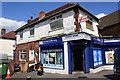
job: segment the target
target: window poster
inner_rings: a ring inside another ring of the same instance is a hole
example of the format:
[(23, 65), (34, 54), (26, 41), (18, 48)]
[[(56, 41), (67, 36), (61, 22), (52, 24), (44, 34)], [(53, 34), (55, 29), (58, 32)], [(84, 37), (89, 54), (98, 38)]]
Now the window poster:
[(106, 63), (107, 64), (113, 64), (114, 62), (114, 50), (110, 51), (105, 51)]
[(93, 52), (94, 65), (94, 67), (98, 66), (102, 64), (102, 51), (97, 49), (94, 49)]
[(97, 66), (98, 64), (97, 55), (97, 51), (95, 50), (93, 50), (93, 54), (94, 60), (94, 66)]

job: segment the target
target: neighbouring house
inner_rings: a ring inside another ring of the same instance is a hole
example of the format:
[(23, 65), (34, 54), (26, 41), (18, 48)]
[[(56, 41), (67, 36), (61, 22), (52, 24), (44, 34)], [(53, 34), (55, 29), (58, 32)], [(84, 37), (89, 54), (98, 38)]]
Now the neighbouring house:
[(0, 45), (0, 54), (7, 54), (8, 55), (8, 59), (14, 60), (15, 56), (14, 58), (15, 50), (15, 38), (16, 40), (15, 36), (15, 32), (13, 31), (12, 31), (8, 33), (6, 33), (6, 29), (2, 28), (1, 30), (0, 43), (1, 47)]
[(120, 27), (119, 29), (120, 25), (120, 10), (118, 10), (105, 16), (101, 18), (100, 19), (99, 26), (99, 30), (100, 34), (104, 37), (120, 37)]
[[(9, 31), (11, 32), (6, 33), (6, 29), (4, 28), (1, 29), (0, 43), (0, 54), (3, 55), (7, 55), (8, 59), (8, 65), (10, 68), (12, 73), (13, 71), (14, 73), (14, 61), (16, 58), (15, 59), (15, 54), (16, 50), (15, 52), (16, 48), (16, 44), (15, 41), (16, 37), (15, 36), (15, 32), (13, 31)], [(0, 58), (0, 60), (1, 60), (1, 59)]]
[(42, 11), (39, 13), (39, 17), (34, 19), (33, 19), (32, 15), (28, 21), (28, 23), (19, 28), (15, 31), (16, 33), (16, 59), (16, 63), (21, 64), (22, 72), (26, 62), (29, 63), (29, 67), (37, 62), (41, 61), (43, 63), (44, 71), (45, 72), (53, 73), (66, 74), (71, 74), (77, 71), (82, 71), (86, 73), (89, 72), (93, 72), (98, 68), (104, 65), (103, 60), (105, 59), (103, 54), (101, 45), (97, 43), (96, 43), (98, 39), (99, 43), (101, 41), (99, 38), (98, 27), (97, 27), (99, 19), (96, 17), (91, 13), (76, 3), (69, 3), (62, 6), (47, 13), (46, 13)]

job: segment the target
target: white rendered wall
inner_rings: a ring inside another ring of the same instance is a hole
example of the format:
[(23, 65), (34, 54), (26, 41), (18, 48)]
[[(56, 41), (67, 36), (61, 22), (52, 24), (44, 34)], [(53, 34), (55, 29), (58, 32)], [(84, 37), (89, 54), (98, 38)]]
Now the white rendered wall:
[(35, 29), (35, 35), (31, 37), (30, 36), (30, 29), (28, 28), (24, 30), (23, 31), (23, 39), (20, 39), (20, 35), (19, 34), (21, 33), (18, 32), (16, 36), (17, 38), (17, 44), (20, 44), (29, 42), (33, 41), (40, 40), (40, 38), (48, 36), (51, 36), (59, 34), (68, 33), (74, 32), (75, 25), (74, 24), (74, 20), (75, 22), (74, 18), (74, 14), (73, 10), (66, 12), (62, 14), (63, 18), (63, 29), (54, 31), (51, 31), (50, 28), (49, 19), (45, 21), (35, 25), (34, 27)]
[(2, 39), (0, 39), (0, 54), (5, 54), (3, 53), (7, 54), (9, 59), (13, 59), (13, 50), (15, 50), (14, 44), (15, 46), (15, 40)]
[[(97, 21), (93, 18), (93, 30), (87, 29), (86, 26), (86, 22), (82, 22), (80, 23), (81, 25), (81, 32), (85, 32), (89, 34), (96, 35), (94, 36), (99, 36), (98, 33), (98, 29), (97, 25), (98, 25)], [(80, 10), (80, 14), (79, 17), (84, 16), (85, 16), (85, 12), (84, 12)]]

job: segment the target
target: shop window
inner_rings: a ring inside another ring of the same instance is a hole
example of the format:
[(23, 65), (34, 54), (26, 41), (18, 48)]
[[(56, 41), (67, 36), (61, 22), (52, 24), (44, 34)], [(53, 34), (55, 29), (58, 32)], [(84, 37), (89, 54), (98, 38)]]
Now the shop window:
[(20, 58), (19, 56), (20, 60), (26, 60), (26, 51), (24, 50), (20, 50), (19, 55), (20, 53)]
[(106, 48), (105, 53), (106, 64), (114, 64), (114, 54), (115, 50), (113, 49), (107, 49)]
[(61, 19), (50, 23), (51, 30), (54, 30), (63, 28), (63, 20)]
[(33, 36), (34, 34), (34, 29), (31, 29), (30, 32), (30, 36)]
[(60, 49), (57, 49), (53, 50), (44, 50), (43, 53), (44, 57), (43, 55), (43, 61), (44, 59), (43, 64), (62, 64), (62, 50)]
[(89, 20), (87, 21), (86, 22), (86, 28), (92, 30), (93, 30), (93, 26), (91, 21)]

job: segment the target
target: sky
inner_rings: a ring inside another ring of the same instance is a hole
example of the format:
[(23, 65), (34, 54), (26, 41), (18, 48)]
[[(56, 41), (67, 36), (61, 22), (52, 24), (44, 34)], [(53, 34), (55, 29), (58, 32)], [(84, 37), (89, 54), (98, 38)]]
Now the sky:
[[(67, 2), (2, 2), (2, 17), (0, 19), (0, 29), (4, 27), (5, 28), (7, 29), (7, 33), (8, 32), (12, 30), (15, 30), (25, 24), (26, 24), (26, 23), (30, 16), (34, 16), (32, 17), (34, 18), (38, 17), (39, 12), (42, 11), (46, 12), (46, 13), (65, 4), (69, 3)], [(109, 14), (117, 10), (118, 10), (118, 2), (76, 2), (78, 3), (83, 7), (94, 15), (98, 17), (99, 18)]]

